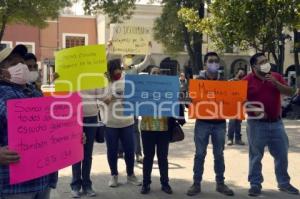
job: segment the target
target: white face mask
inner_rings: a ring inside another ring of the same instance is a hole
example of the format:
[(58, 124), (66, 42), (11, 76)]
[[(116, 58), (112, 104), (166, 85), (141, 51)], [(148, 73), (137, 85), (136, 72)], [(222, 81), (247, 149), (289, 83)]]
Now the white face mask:
[(36, 82), (39, 78), (39, 74), (38, 71), (30, 71), (29, 76), (29, 82), (32, 83)]
[(11, 77), (9, 81), (20, 85), (25, 85), (25, 84), (30, 82), (30, 72), (27, 66), (27, 65), (20, 63), (16, 65), (9, 68), (8, 69), (9, 72)]
[(266, 63), (261, 65), (260, 66), (259, 68), (261, 72), (265, 73), (269, 73), (271, 69), (271, 64), (270, 63)]

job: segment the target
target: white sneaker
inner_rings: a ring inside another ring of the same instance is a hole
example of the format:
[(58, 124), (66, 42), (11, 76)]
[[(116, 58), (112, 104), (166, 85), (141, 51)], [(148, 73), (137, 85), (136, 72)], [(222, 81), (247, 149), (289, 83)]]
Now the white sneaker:
[(71, 190), (71, 194), (72, 198), (80, 198), (80, 192), (77, 190)]
[(112, 187), (117, 187), (118, 185), (118, 176), (111, 176), (111, 179), (109, 181), (109, 186)]
[(127, 183), (130, 184), (138, 186), (141, 186), (142, 185), (141, 181), (139, 181), (137, 177), (133, 174), (134, 175), (128, 176), (127, 177)]

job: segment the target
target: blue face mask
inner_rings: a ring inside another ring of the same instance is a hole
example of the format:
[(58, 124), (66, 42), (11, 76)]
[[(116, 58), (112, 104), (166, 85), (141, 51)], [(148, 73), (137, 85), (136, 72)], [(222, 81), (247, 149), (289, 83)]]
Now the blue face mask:
[(220, 67), (220, 64), (218, 63), (212, 62), (214, 63), (207, 63), (207, 71), (210, 73), (217, 73)]

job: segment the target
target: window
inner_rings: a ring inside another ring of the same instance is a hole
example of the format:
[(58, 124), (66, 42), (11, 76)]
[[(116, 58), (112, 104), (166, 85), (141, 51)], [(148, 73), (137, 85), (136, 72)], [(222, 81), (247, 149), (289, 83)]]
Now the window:
[(10, 41), (1, 41), (0, 46), (0, 50), (4, 50), (3, 49), (8, 47), (11, 48), (12, 48), (12, 42)]
[(17, 45), (21, 44), (26, 46), (28, 50), (29, 53), (31, 53), (35, 54), (35, 43), (33, 42), (16, 42), (16, 46)]
[(69, 48), (73, 47), (80, 46), (88, 45), (88, 35), (86, 34), (63, 34), (63, 48)]

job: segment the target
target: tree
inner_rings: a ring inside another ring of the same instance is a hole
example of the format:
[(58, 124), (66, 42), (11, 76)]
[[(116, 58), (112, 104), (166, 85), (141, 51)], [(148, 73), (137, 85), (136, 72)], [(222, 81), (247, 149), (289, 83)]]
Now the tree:
[(163, 9), (162, 14), (155, 22), (154, 31), (154, 38), (165, 46), (166, 51), (172, 53), (176, 53), (182, 51), (186, 47), (190, 58), (190, 62), (193, 68), (193, 73), (196, 74), (203, 68), (202, 59), (202, 49), (203, 37), (202, 32), (190, 30), (190, 31), (186, 28), (185, 24), (181, 21), (178, 15), (179, 10), (184, 7), (190, 8), (197, 9), (199, 18), (204, 18), (204, 1), (194, 0), (162, 0), (163, 5)]
[(135, 10), (135, 5), (137, 1), (138, 0), (84, 0), (84, 9), (87, 14), (97, 13), (99, 10), (103, 10), (110, 18), (112, 23), (121, 22), (126, 19), (129, 19), (133, 13), (134, 8)]
[(71, 5), (71, 0), (53, 0), (49, 1), (45, 0), (1, 0), (0, 3), (0, 41), (2, 40), (6, 26), (7, 24), (12, 23), (23, 23), (39, 27), (43, 27), (47, 25), (46, 20), (50, 18), (57, 18), (61, 9), (67, 6)]
[(294, 0), (229, 0), (225, 1), (221, 0), (214, 0), (209, 9), (212, 16), (203, 20), (201, 19), (191, 20), (190, 16), (195, 16), (196, 10), (188, 9), (181, 11), (183, 12), (182, 16), (184, 19), (186, 24), (191, 30), (198, 31), (204, 31), (209, 34), (216, 47), (221, 50), (229, 46), (236, 46), (243, 50), (247, 50), (253, 48), (258, 51), (270, 53), (278, 66), (283, 66), (284, 41), (287, 37), (282, 33), (286, 29), (292, 30), (300, 20), (300, 0)]

